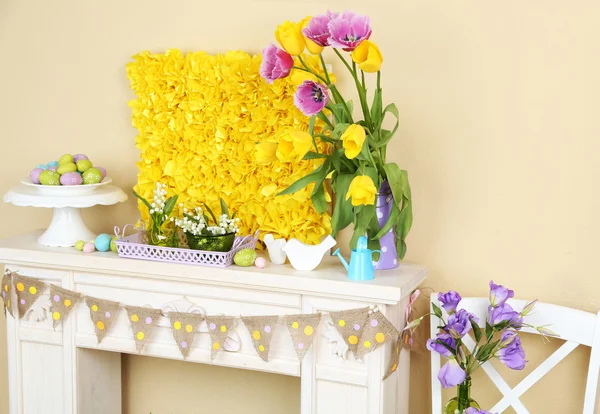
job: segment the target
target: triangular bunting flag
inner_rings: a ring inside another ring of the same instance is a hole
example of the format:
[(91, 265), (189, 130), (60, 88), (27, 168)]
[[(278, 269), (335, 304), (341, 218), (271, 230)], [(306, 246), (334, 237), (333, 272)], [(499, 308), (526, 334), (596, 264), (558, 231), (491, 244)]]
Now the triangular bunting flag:
[(286, 325), (291, 335), (296, 353), (300, 362), (301, 362), (312, 343), (316, 335), (321, 317), (320, 313), (315, 314), (309, 314), (287, 315), (286, 318)]
[(90, 315), (95, 327), (98, 344), (100, 344), (109, 331), (116, 318), (119, 307), (119, 302), (115, 302), (91, 297), (87, 296), (85, 299), (86, 303), (90, 310)]
[(173, 336), (184, 359), (188, 356), (195, 338), (197, 327), (203, 319), (203, 315), (194, 313), (176, 312), (169, 312), (168, 316), (170, 320)]
[(396, 329), (379, 310), (375, 309), (369, 316), (366, 322), (364, 331), (359, 342), (357, 354), (357, 358), (363, 359), (365, 355), (373, 351), (384, 344), (389, 341), (396, 341), (399, 334)]
[(132, 329), (137, 351), (140, 353), (148, 340), (152, 332), (157, 325), (162, 311), (158, 309), (130, 306), (125, 306)]
[(223, 348), (224, 343), (230, 331), (234, 325), (234, 317), (230, 316), (207, 316), (206, 321), (211, 339), (211, 361), (214, 360), (219, 351)]
[(19, 318), (21, 319), (40, 296), (47, 286), (42, 282), (36, 279), (19, 275), (15, 273), (13, 275), (13, 281), (18, 301), (17, 305), (19, 313)]
[(344, 311), (334, 312), (330, 312), (330, 316), (333, 324), (342, 337), (352, 353), (356, 355), (359, 341), (365, 327), (365, 323), (369, 315), (369, 307), (357, 309), (352, 309)]
[(385, 380), (393, 373), (397, 370), (399, 363), (400, 354), (402, 347), (402, 338), (403, 337), (399, 336), (394, 345), (392, 351), (391, 359), (386, 372), (383, 378)]
[(81, 298), (81, 294), (77, 292), (71, 291), (52, 284), (50, 284), (51, 311), (53, 322), (53, 328), (55, 329), (62, 321), (66, 319), (71, 311), (79, 301)]
[(4, 306), (4, 310), (5, 316), (8, 309), (9, 314), (14, 317), (11, 300), (13, 290), (11, 274), (8, 270), (5, 270), (5, 273), (3, 277), (0, 285), (1, 291), (0, 296), (2, 297)]
[(241, 318), (247, 329), (252, 339), (254, 347), (259, 356), (267, 363), (269, 358), (270, 345), (273, 333), (279, 317), (277, 316), (251, 316), (244, 317), (242, 316)]

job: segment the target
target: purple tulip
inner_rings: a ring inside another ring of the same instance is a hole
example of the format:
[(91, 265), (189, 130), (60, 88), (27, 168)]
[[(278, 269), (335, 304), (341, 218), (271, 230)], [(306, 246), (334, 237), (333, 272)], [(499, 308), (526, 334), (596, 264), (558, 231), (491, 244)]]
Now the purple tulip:
[(441, 304), (441, 306), (445, 309), (448, 314), (451, 314), (455, 312), (457, 306), (462, 299), (460, 295), (456, 292), (452, 290), (446, 293), (438, 293), (438, 299)]
[(475, 320), (475, 323), (479, 323), (479, 319), (474, 315), (463, 309), (459, 309), (456, 313), (450, 315), (447, 323), (444, 329), (454, 338), (461, 338), (469, 332), (472, 328), (471, 319)]
[(475, 408), (471, 407), (468, 407), (464, 412), (464, 414), (491, 414), (490, 412), (483, 410), (479, 410)]
[(352, 51), (364, 40), (369, 38), (371, 34), (371, 26), (370, 19), (366, 16), (356, 14), (352, 12), (346, 11), (331, 20), (328, 24), (328, 28), (330, 33), (329, 44), (335, 48), (341, 48), (346, 51)]
[(440, 370), (438, 374), (438, 378), (443, 388), (450, 388), (454, 387), (463, 382), (466, 378), (466, 372), (463, 370), (455, 359), (450, 359)]
[(494, 355), (499, 359), (508, 367), (514, 370), (523, 370), (527, 362), (525, 359), (525, 353), (522, 347), (520, 339), (515, 331), (506, 331), (502, 334), (501, 341), (501, 348)]
[(294, 102), (297, 108), (306, 116), (312, 116), (317, 114), (325, 107), (328, 102), (328, 95), (327, 88), (323, 85), (310, 80), (306, 80), (298, 87), (294, 96)]
[(508, 326), (518, 329), (522, 328), (523, 320), (519, 312), (514, 311), (512, 307), (509, 304), (505, 303), (501, 305), (496, 307), (489, 306), (488, 309), (489, 316), (488, 321), (491, 326), (494, 326), (503, 323), (508, 322)]
[(287, 77), (294, 65), (293, 58), (285, 51), (276, 47), (275, 45), (270, 44), (263, 50), (262, 63), (261, 61), (260, 72), (261, 76), (269, 83), (273, 83), (273, 80)]
[(428, 350), (432, 351), (437, 352), (443, 357), (450, 358), (453, 354), (448, 348), (441, 344), (436, 341), (440, 341), (444, 343), (452, 349), (456, 350), (456, 340), (450, 335), (446, 333), (442, 333), (437, 335), (435, 339), (432, 338), (428, 339), (426, 346)]
[(311, 40), (320, 46), (324, 47), (329, 46), (329, 42), (330, 32), (328, 26), (329, 22), (333, 19), (338, 17), (339, 13), (328, 11), (323, 15), (317, 15), (310, 19), (306, 27), (302, 31), (305, 37)]
[(501, 305), (505, 303), (509, 299), (514, 297), (514, 291), (506, 288), (501, 285), (497, 285), (492, 281), (490, 281), (490, 302), (492, 307), (496, 307)]

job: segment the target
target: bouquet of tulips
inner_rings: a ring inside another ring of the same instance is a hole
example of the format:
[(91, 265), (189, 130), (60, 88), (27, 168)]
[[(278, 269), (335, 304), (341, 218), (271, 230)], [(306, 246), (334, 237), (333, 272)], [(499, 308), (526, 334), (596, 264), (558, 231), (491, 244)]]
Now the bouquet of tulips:
[[(402, 259), (406, 252), (405, 240), (412, 224), (411, 192), (407, 172), (394, 163), (386, 161), (387, 146), (398, 128), (398, 110), (393, 103), (384, 107), (380, 68), (384, 59), (378, 47), (370, 38), (372, 32), (370, 18), (350, 12), (338, 13), (328, 12), (323, 15), (308, 17), (299, 22), (286, 21), (276, 29), (275, 36), (282, 48), (271, 44), (264, 49), (260, 73), (269, 84), (296, 72), (303, 72), (307, 79), (297, 87), (294, 97), (296, 107), (310, 119), (308, 131), (291, 130), (282, 136), (277, 144), (268, 142), (258, 145), (257, 151), (263, 159), (277, 159), (281, 161), (306, 160), (318, 160), (318, 168), (293, 184), (279, 194), (290, 194), (314, 183), (311, 199), (316, 210), (322, 214), (329, 208), (325, 182), (330, 177), (332, 190), (337, 196), (332, 215), (333, 235), (353, 223), (355, 231), (350, 245), (354, 248), (359, 236), (368, 234), (370, 248), (380, 249), (380, 239), (390, 233), (393, 248)], [(345, 99), (335, 85), (335, 78), (328, 70), (322, 53), (329, 48), (333, 51), (352, 78), (358, 94), (361, 115), (356, 115), (351, 101)], [(393, 203), (386, 217), (378, 217), (376, 210), (377, 195), (383, 195)], [(376, 89), (369, 95), (365, 78), (370, 75), (376, 75)], [(385, 129), (384, 122), (388, 114), (395, 118), (395, 125), (390, 129)], [(318, 57), (320, 67), (311, 64), (305, 50)], [(322, 126), (316, 133), (315, 126), (317, 118)]]

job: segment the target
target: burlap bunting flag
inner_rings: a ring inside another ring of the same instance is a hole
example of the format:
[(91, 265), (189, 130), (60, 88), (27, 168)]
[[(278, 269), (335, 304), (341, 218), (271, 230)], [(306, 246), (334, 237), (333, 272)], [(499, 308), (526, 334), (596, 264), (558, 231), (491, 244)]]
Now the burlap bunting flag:
[(395, 342), (392, 349), (392, 353), (390, 361), (388, 367), (384, 376), (382, 380), (385, 380), (393, 373), (397, 370), (399, 363), (400, 354), (402, 347), (402, 338), (400, 335)]
[(373, 351), (384, 344), (389, 341), (396, 341), (399, 335), (396, 329), (385, 317), (379, 310), (374, 310), (369, 316), (365, 324), (365, 328), (359, 342), (357, 354), (357, 358), (363, 359), (365, 355)]
[(148, 308), (132, 306), (125, 306), (132, 329), (137, 351), (140, 353), (148, 340), (152, 332), (157, 325), (162, 311), (159, 309)]
[(206, 320), (211, 340), (211, 361), (214, 360), (219, 351), (223, 348), (224, 343), (230, 331), (233, 327), (235, 322), (235, 318), (231, 316), (207, 316)]
[(315, 314), (309, 314), (287, 315), (286, 318), (286, 325), (291, 335), (296, 353), (300, 362), (301, 362), (312, 343), (317, 333), (321, 317), (320, 313)]
[(241, 318), (247, 329), (252, 339), (254, 347), (259, 356), (267, 363), (269, 359), (270, 344), (279, 316), (251, 316), (244, 317), (242, 316)]
[(199, 314), (180, 312), (169, 312), (168, 316), (170, 320), (173, 336), (184, 359), (188, 356), (195, 338), (197, 327), (203, 319), (203, 315)]
[(11, 273), (6, 270), (0, 285), (1, 291), (0, 297), (2, 297), (4, 306), (4, 312), (5, 316), (8, 309), (9, 314), (14, 317), (12, 305), (11, 300), (13, 288), (12, 284)]
[(81, 299), (81, 294), (77, 292), (71, 291), (52, 284), (50, 286), (51, 312), (53, 321), (53, 328), (55, 329), (62, 321), (66, 319), (71, 311)]
[(365, 328), (365, 323), (369, 315), (369, 307), (354, 309), (336, 312), (331, 312), (330, 316), (333, 324), (342, 337), (352, 353), (356, 355), (359, 341)]
[(44, 283), (36, 279), (23, 276), (13, 273), (13, 281), (18, 301), (19, 318), (21, 319), (35, 302), (42, 294), (46, 287)]
[(90, 310), (90, 315), (95, 327), (98, 344), (100, 344), (109, 331), (116, 318), (120, 303), (86, 296), (85, 299), (86, 303)]

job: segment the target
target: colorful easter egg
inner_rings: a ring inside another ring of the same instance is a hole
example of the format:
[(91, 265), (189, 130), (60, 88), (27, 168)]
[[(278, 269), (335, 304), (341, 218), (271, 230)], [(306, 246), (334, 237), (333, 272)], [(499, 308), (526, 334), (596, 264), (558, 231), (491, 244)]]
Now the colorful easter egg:
[(257, 252), (253, 249), (248, 248), (240, 250), (236, 253), (234, 257), (234, 261), (238, 266), (247, 267), (253, 265), (257, 257)]
[(66, 164), (69, 163), (73, 163), (73, 156), (70, 154), (66, 154), (62, 156), (61, 156), (58, 161), (58, 165)]
[(80, 185), (83, 183), (83, 179), (82, 179), (81, 175), (76, 172), (67, 172), (60, 177), (60, 183), (65, 186)]
[(58, 161), (52, 161), (47, 164), (48, 167), (58, 167), (59, 165)]
[(102, 178), (103, 180), (106, 176), (106, 169), (102, 168), (104, 167), (95, 166), (94, 168), (98, 169), (102, 174)]
[[(94, 168), (90, 168), (83, 172), (83, 183), (86, 184), (96, 184), (101, 182), (102, 180), (102, 174), (99, 169)], [(85, 161), (81, 161), (79, 162), (83, 162)]]
[(76, 250), (81, 251), (83, 251), (83, 249), (86, 243), (82, 240), (78, 240), (75, 244), (74, 246)]
[(77, 166), (73, 163), (66, 163), (59, 165), (56, 171), (58, 173), (62, 175), (70, 172), (74, 172), (77, 170)]
[(110, 250), (110, 244), (112, 240), (110, 235), (105, 233), (97, 236), (95, 240), (95, 246), (98, 251), (103, 252)]
[(115, 242), (117, 240), (118, 240), (116, 236), (113, 236), (111, 240), (110, 246), (110, 250), (116, 253), (118, 252), (117, 246)]
[(36, 166), (36, 168), (40, 168), (40, 169), (44, 170), (48, 169), (48, 165), (44, 164), (40, 164)]
[(261, 268), (261, 269), (265, 267), (267, 263), (266, 259), (263, 257), (257, 257), (255, 261), (255, 265), (257, 268)]
[(39, 178), (40, 183), (43, 185), (60, 185), (60, 175), (57, 173), (53, 171), (49, 170), (44, 170), (44, 171), (40, 173)]
[(82, 172), (82, 173), (93, 167), (93, 165), (91, 161), (85, 159), (77, 162), (77, 171)]
[(40, 175), (44, 170), (45, 169), (35, 167), (30, 173), (30, 178), (32, 183), (35, 184), (40, 184), (40, 180), (39, 179)]
[(95, 247), (94, 243), (90, 242), (87, 243), (86, 242), (83, 248), (83, 252), (87, 253), (91, 253), (95, 251)]
[(86, 155), (82, 154), (77, 154), (73, 155), (74, 164), (81, 160), (89, 160), (89, 159)]
[(50, 167), (48, 167), (49, 172), (50, 171), (57, 172), (58, 167), (54, 166)]

